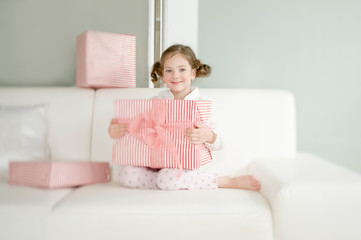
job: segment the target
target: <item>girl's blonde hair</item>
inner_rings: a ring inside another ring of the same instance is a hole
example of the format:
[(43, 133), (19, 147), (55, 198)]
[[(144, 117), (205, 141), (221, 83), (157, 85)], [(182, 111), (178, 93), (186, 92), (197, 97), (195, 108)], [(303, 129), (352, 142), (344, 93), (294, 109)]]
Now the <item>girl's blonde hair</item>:
[(152, 82), (156, 82), (161, 78), (163, 77), (163, 65), (167, 59), (171, 58), (172, 57), (177, 54), (181, 54), (189, 63), (192, 68), (192, 69), (196, 69), (196, 77), (205, 77), (210, 75), (211, 71), (211, 67), (208, 65), (204, 64), (198, 59), (196, 57), (193, 51), (190, 47), (179, 44), (176, 44), (171, 46), (165, 50), (162, 54), (161, 59), (153, 64), (152, 70), (151, 74)]

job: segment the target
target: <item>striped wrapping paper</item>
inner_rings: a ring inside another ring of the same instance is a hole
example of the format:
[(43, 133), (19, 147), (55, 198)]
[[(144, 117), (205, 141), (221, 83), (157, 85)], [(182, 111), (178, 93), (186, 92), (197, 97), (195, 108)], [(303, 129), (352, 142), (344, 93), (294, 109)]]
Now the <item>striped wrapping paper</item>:
[(71, 161), (73, 162), (63, 161), (29, 161), (25, 162), (10, 162), (9, 167), (9, 184), (31, 186), (45, 188), (55, 188), (72, 187), (91, 184), (106, 182), (110, 181), (110, 170), (109, 163), (105, 162), (79, 162)]
[(185, 137), (185, 131), (189, 128), (193, 128), (196, 122), (200, 122), (209, 127), (209, 123), (211, 116), (211, 102), (208, 100), (178, 100), (162, 99), (140, 100), (127, 100), (115, 100), (115, 113), (116, 117), (120, 123), (127, 123), (129, 133), (122, 137), (114, 141), (113, 152), (113, 163), (117, 165), (143, 166), (154, 168), (173, 168), (196, 169), (212, 160), (212, 156), (210, 150), (203, 144), (191, 144)]
[(77, 37), (77, 60), (76, 83), (77, 87), (105, 88), (116, 87), (122, 87), (127, 88), (132, 87), (136, 87), (136, 36), (130, 35), (91, 31), (87, 31)]

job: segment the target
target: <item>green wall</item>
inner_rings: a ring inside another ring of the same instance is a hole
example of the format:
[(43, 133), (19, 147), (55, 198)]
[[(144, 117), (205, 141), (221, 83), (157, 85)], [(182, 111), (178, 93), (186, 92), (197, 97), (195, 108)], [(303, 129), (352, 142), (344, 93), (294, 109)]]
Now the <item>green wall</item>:
[(76, 64), (76, 36), (87, 30), (92, 30), (137, 35), (137, 87), (148, 87), (148, 66), (147, 62), (148, 50), (148, 0), (64, 0), (60, 1), (48, 0), (0, 0), (0, 86), (71, 86), (75, 84)]
[(278, 88), (290, 90), (295, 94), (297, 103), (298, 147), (299, 151), (309, 151), (361, 173), (361, 35), (361, 1), (341, 0), (272, 0), (199, 0), (199, 37), (198, 54), (201, 59), (213, 67), (212, 76), (206, 79), (199, 79), (197, 85), (201, 87), (244, 88)]

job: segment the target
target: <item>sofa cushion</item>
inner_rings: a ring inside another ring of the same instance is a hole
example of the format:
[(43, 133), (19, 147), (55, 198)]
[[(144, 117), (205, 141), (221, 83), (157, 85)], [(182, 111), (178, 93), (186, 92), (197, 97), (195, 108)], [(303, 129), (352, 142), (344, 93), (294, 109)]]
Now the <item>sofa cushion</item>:
[(9, 161), (41, 159), (49, 158), (48, 137), (47, 105), (29, 106), (6, 106), (0, 105), (0, 172), (7, 172)]
[(271, 156), (288, 157), (293, 158), (296, 154), (296, 140), (295, 107), (294, 96), (289, 92), (284, 90), (264, 89), (200, 89), (203, 97), (212, 100), (214, 117), (222, 128), (224, 137), (224, 150), (211, 152), (215, 160), (213, 165), (208, 166), (212, 172), (216, 171), (222, 174), (230, 174), (241, 167), (247, 166), (255, 158)]
[[(105, 239), (116, 239), (119, 235), (123, 239), (159, 239), (168, 235), (170, 239), (195, 239), (194, 235), (202, 236), (202, 232), (211, 231), (214, 239), (273, 239), (272, 220), (271, 211), (266, 201), (258, 192), (228, 189), (206, 190), (172, 191), (150, 190), (142, 190), (125, 188), (115, 183), (109, 183), (82, 187), (72, 192), (66, 199), (56, 206), (48, 222), (53, 239), (67, 239), (77, 237), (81, 239), (97, 239), (97, 236), (101, 236)], [(71, 235), (63, 229), (71, 229)]]
[(93, 107), (94, 90), (88, 89), (81, 89), (73, 87), (26, 87), (22, 88), (12, 87), (2, 87), (0, 90), (0, 105), (12, 105), (10, 106), (45, 104), (48, 106), (49, 136), (49, 140), (51, 155), (51, 159), (64, 160), (72, 160), (85, 161), (90, 159), (91, 130)]

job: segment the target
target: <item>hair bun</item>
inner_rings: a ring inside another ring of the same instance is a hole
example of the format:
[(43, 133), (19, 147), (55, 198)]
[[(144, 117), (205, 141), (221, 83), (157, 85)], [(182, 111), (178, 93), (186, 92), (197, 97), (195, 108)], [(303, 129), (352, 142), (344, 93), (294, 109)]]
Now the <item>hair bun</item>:
[(198, 69), (196, 70), (200, 69), (203, 64), (200, 60), (196, 59), (198, 60), (195, 60), (194, 64), (196, 69)]
[(211, 73), (211, 67), (209, 65), (205, 64), (204, 64), (199, 60), (197, 59), (195, 62), (195, 66), (197, 70), (196, 78), (197, 77), (205, 77), (210, 75)]
[(158, 61), (154, 63), (153, 66), (151, 73), (152, 82), (154, 83), (158, 81), (159, 77), (163, 76), (162, 75), (161, 65), (160, 61)]

